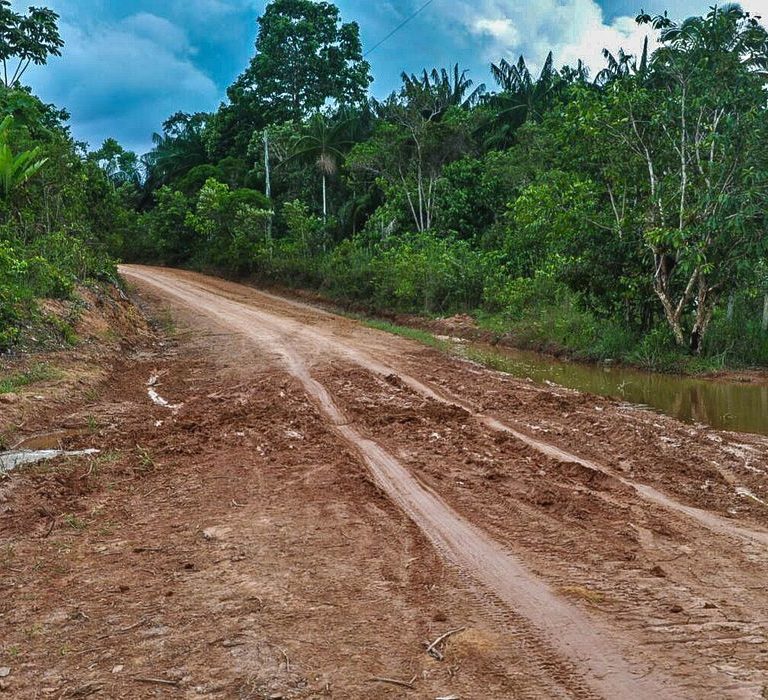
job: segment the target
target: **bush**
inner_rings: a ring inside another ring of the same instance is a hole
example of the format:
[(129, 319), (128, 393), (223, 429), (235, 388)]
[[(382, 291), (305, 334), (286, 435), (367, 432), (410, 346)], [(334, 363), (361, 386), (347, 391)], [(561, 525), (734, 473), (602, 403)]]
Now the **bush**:
[(21, 282), (26, 272), (27, 266), (25, 261), (19, 258), (13, 248), (9, 245), (0, 241), (0, 350), (4, 350), (14, 343), (18, 337), (18, 322), (20, 318), (20, 304), (30, 296), (30, 290), (25, 290)]
[(342, 241), (331, 253), (326, 259), (323, 268), (323, 288), (333, 296), (344, 300), (370, 303), (374, 296), (375, 288), (372, 276), (372, 266), (374, 258), (373, 247), (360, 236), (353, 239)]
[(426, 232), (389, 239), (378, 252), (371, 265), (374, 299), (375, 303), (382, 308), (393, 308), (404, 311), (433, 312), (442, 313), (476, 308), (481, 304), (489, 260), (487, 255), (473, 249), (468, 242), (447, 238), (439, 238), (430, 233)]
[(238, 274), (247, 274), (254, 270), (257, 259), (266, 251), (271, 251), (271, 242), (268, 238), (268, 226), (273, 214), (267, 207), (270, 203), (261, 193), (244, 189), (232, 191), (229, 186), (209, 178), (200, 191), (195, 209), (186, 213), (183, 226), (194, 234), (192, 259), (200, 265), (211, 264), (223, 270)]

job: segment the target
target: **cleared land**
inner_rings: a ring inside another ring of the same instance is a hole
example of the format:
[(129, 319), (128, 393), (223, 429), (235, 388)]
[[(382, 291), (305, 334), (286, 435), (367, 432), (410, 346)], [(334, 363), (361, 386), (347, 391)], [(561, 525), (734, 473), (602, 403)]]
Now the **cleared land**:
[[(357, 698), (762, 697), (768, 681), (766, 574), (768, 570), (768, 440), (681, 423), (601, 398), (516, 380), (307, 305), (193, 273), (128, 266), (122, 270), (150, 314), (173, 321), (174, 329), (136, 332), (120, 347), (89, 359), (100, 368), (29, 389), (49, 400), (0, 405), (0, 429), (44, 446), (52, 439), (67, 449), (99, 448), (98, 456), (66, 459), (24, 468), (0, 483), (0, 620), (2, 687), (16, 697), (87, 697)], [(429, 653), (425, 646), (456, 630)]]

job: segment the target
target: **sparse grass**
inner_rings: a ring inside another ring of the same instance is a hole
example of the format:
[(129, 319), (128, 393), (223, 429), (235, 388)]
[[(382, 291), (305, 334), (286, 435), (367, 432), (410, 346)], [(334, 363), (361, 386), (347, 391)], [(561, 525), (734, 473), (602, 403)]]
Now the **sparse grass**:
[(79, 338), (76, 333), (72, 324), (68, 321), (53, 315), (50, 315), (45, 319), (49, 325), (55, 329), (60, 334), (62, 339), (67, 345), (74, 346), (78, 344)]
[(71, 514), (65, 514), (62, 518), (63, 524), (72, 529), (77, 530), (82, 530), (87, 527), (87, 523), (84, 519), (78, 518), (75, 514), (69, 513)]
[(52, 367), (46, 363), (38, 363), (25, 371), (0, 377), (0, 394), (12, 393), (23, 387), (39, 382), (60, 378), (62, 376), (60, 371)]
[(15, 548), (13, 544), (9, 543), (0, 548), (0, 568), (10, 568), (13, 563), (16, 556)]
[(89, 402), (95, 402), (99, 397), (99, 391), (96, 386), (91, 386), (85, 390), (84, 394), (84, 398)]
[(362, 322), (368, 327), (394, 334), (423, 344), (441, 350), (447, 350), (451, 348), (451, 343), (441, 340), (430, 333), (423, 330), (395, 324), (382, 320), (365, 318)]
[(31, 638), (40, 636), (44, 634), (45, 630), (44, 626), (40, 623), (36, 623), (29, 627), (24, 628), (24, 632), (27, 637)]
[(177, 329), (173, 315), (169, 307), (165, 307), (156, 314), (155, 320), (166, 335), (171, 336), (175, 334)]
[(461, 356), (473, 362), (475, 362), (487, 368), (501, 372), (516, 375), (519, 362), (500, 353), (496, 353), (469, 346), (466, 346), (461, 349)]
[(101, 525), (98, 530), (98, 535), (101, 537), (107, 537), (113, 535), (115, 531), (115, 527), (114, 523), (110, 522), (106, 522)]
[(154, 471), (156, 464), (153, 457), (147, 448), (136, 445), (135, 451), (139, 461), (139, 471), (144, 473)]

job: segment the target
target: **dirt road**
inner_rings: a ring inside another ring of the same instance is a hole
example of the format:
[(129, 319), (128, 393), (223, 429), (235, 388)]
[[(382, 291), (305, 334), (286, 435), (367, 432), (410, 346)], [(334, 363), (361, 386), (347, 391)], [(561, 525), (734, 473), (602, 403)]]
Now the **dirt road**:
[[(98, 547), (156, 557), (133, 606), (111, 633), (85, 619), (75, 636), (89, 665), (56, 660), (56, 692), (92, 687), (132, 698), (163, 692), (226, 697), (697, 698), (762, 698), (768, 683), (766, 574), (768, 570), (768, 444), (764, 439), (690, 426), (612, 401), (512, 379), (303, 304), (193, 273), (129, 266), (121, 271), (155, 313), (166, 307), (178, 327), (174, 343), (138, 351), (103, 385), (107, 393), (71, 413), (74, 424), (86, 409), (107, 425), (97, 436), (73, 438), (66, 447), (114, 447), (116, 465), (131, 464), (130, 474), (113, 489), (134, 492), (136, 477), (163, 482), (126, 502), (96, 485), (76, 498), (103, 501), (95, 517), (130, 528), (128, 515), (138, 508), (143, 545), (80, 528), (75, 568), (109, 605), (104, 586), (123, 575), (135, 591), (136, 564), (119, 555), (104, 572), (92, 570)], [(178, 551), (197, 552), (203, 541), (213, 551), (191, 566), (201, 577), (183, 583), (185, 596), (161, 594), (166, 623), (148, 621), (158, 589), (179, 584)], [(160, 652), (166, 669), (122, 679), (124, 661), (105, 681), (105, 668), (129, 653), (133, 636), (147, 649), (130, 663), (141, 671)], [(8, 530), (19, 551), (46, 559), (40, 543), (23, 539), (34, 509), (19, 506)], [(39, 687), (46, 651), (29, 642), (29, 667), (17, 690)], [(11, 499), (35, 492), (44, 476), (21, 476)], [(211, 643), (218, 684), (200, 680)], [(421, 643), (458, 629), (429, 656)], [(29, 572), (21, 567), (15, 586), (31, 596)], [(270, 614), (264, 598), (278, 599), (285, 615)]]

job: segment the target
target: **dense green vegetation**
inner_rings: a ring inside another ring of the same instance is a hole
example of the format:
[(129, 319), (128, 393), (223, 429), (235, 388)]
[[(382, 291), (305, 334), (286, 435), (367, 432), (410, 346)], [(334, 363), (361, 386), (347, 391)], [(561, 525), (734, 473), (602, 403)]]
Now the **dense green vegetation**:
[[(18, 173), (0, 177), (6, 199), (0, 244), (0, 289), (17, 289), (8, 310), (39, 294), (69, 294), (75, 281), (107, 271), (102, 250), (128, 260), (188, 266), (274, 283), (312, 288), (357, 308), (445, 315), (466, 310), (496, 332), (511, 334), (518, 344), (564, 351), (586, 359), (614, 358), (665, 369), (768, 363), (768, 272), (766, 224), (768, 197), (768, 128), (765, 87), (768, 76), (768, 34), (759, 22), (732, 3), (677, 24), (665, 15), (637, 17), (658, 36), (658, 48), (637, 55), (605, 53), (606, 66), (592, 75), (583, 64), (556, 69), (551, 55), (536, 75), (521, 60), (491, 65), (495, 91), (474, 83), (459, 66), (402, 76), (402, 88), (382, 101), (369, 97), (371, 79), (356, 23), (344, 23), (335, 5), (311, 0), (272, 0), (260, 18), (255, 55), (215, 113), (173, 114), (154, 137), (154, 149), (142, 158), (110, 140), (88, 155), (70, 140), (61, 115), (11, 84), (3, 94), (0, 115), (14, 113), (5, 102), (24, 99), (37, 110), (41, 128), (29, 129), (30, 116), (8, 125), (11, 153), (29, 152)], [(72, 186), (73, 179), (88, 186), (75, 188), (50, 220), (50, 198)]]
[(370, 80), (355, 24), (343, 24), (334, 5), (303, 0), (273, 0), (261, 19), (254, 60), (229, 91), (229, 101), (214, 114), (173, 115), (146, 161), (146, 179), (128, 175), (135, 203), (144, 212), (139, 235), (127, 241), (124, 254), (131, 259), (188, 265), (285, 284), (309, 287), (364, 308), (435, 314), (469, 311), (500, 333), (511, 333), (521, 345), (562, 349), (587, 358), (619, 358), (658, 368), (713, 364), (768, 363), (765, 305), (767, 286), (765, 215), (768, 180), (765, 84), (768, 65), (768, 36), (759, 22), (731, 4), (676, 24), (665, 16), (638, 16), (657, 32), (660, 48), (638, 56), (605, 54), (607, 66), (592, 78), (583, 65), (556, 70), (551, 56), (538, 75), (532, 75), (523, 59), (491, 66), (497, 92), (475, 85), (458, 66), (402, 76), (402, 90), (381, 101), (365, 97)]
[[(72, 138), (66, 125), (69, 115), (51, 105), (44, 104), (18, 83), (30, 63), (44, 64), (49, 55), (58, 54), (62, 44), (56, 28), (57, 15), (48, 10), (31, 8), (27, 16), (14, 13), (6, 0), (0, 3), (0, 24), (2, 36), (0, 55), (4, 69), (0, 89), (0, 352), (20, 341), (24, 328), (43, 320), (36, 300), (42, 297), (65, 299), (76, 293), (77, 286), (100, 278), (116, 279), (116, 271), (108, 253), (121, 249), (120, 222), (135, 216), (123, 206), (115, 189), (102, 170)], [(51, 318), (53, 325), (67, 337), (69, 333), (60, 321)]]

